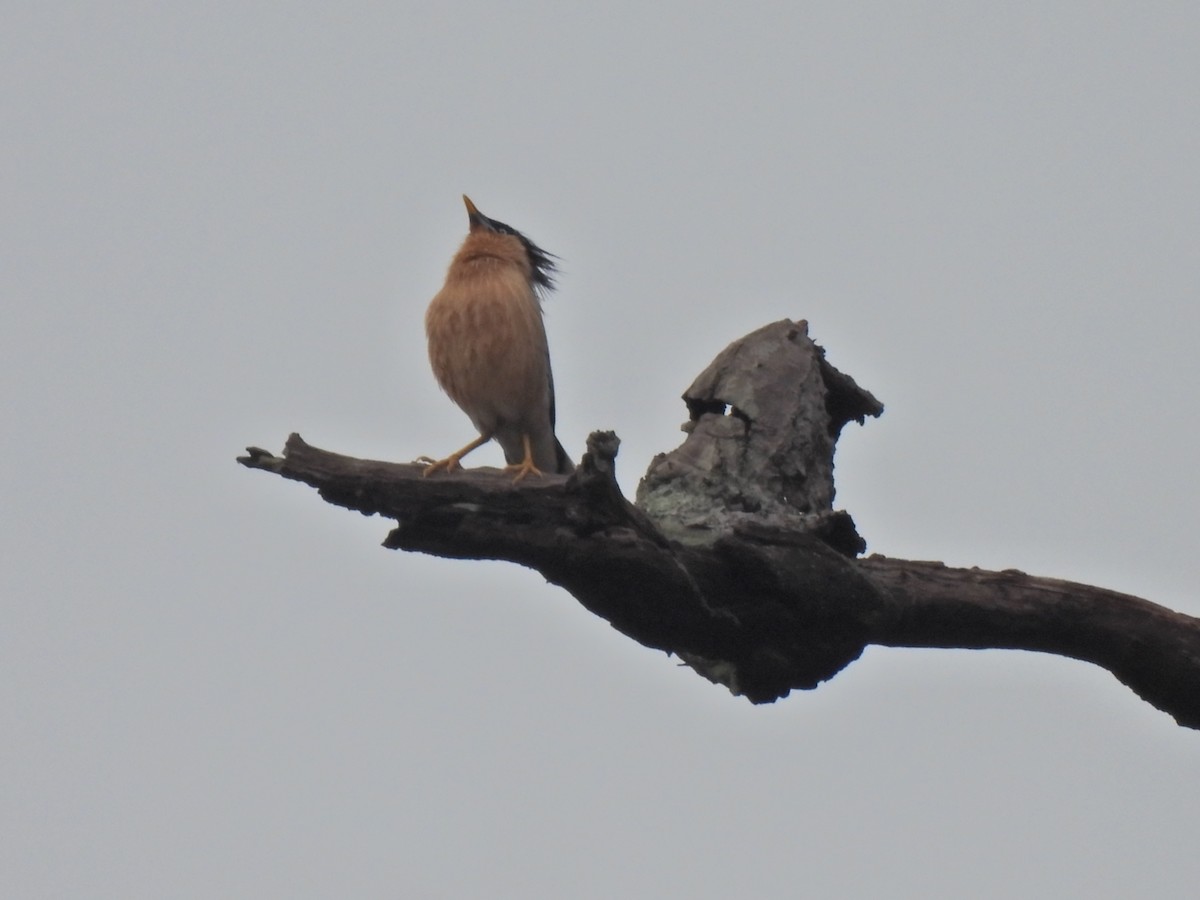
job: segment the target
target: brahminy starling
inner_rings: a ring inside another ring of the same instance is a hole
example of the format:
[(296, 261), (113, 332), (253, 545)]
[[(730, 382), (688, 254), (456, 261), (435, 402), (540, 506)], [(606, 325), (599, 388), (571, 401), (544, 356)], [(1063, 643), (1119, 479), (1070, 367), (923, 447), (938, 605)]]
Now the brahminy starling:
[(529, 475), (568, 474), (575, 468), (555, 435), (555, 396), (541, 301), (554, 286), (555, 258), (512, 227), (483, 215), (464, 194), (469, 220), (469, 233), (450, 264), (443, 288), (431, 301), (425, 319), (431, 365), (439, 385), (468, 416), (480, 436), (461, 449), (427, 466), (424, 475), (458, 469), (464, 456), (493, 438), (501, 445), (515, 484)]

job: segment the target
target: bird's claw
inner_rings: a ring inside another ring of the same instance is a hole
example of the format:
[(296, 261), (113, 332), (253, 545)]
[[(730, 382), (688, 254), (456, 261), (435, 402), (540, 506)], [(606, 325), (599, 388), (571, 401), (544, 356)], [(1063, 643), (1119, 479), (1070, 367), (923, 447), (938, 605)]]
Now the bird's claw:
[(451, 456), (444, 459), (438, 460), (432, 460), (428, 457), (423, 457), (417, 460), (421, 462), (429, 461), (430, 463), (423, 471), (423, 477), (427, 477), (435, 472), (441, 470), (445, 470), (448, 475), (461, 467), (458, 457)]
[(517, 484), (530, 474), (540, 477), (544, 474), (533, 464), (532, 459), (527, 458), (522, 463), (505, 466), (504, 471), (507, 473), (516, 473), (513, 484)]

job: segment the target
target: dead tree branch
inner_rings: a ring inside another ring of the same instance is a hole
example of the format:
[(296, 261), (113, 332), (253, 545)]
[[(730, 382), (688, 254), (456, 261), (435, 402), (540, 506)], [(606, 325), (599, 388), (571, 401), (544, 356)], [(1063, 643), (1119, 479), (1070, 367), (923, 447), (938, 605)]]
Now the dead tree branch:
[(774, 701), (796, 688), (813, 688), (855, 660), (867, 646), (1035, 649), (1102, 665), (1146, 700), (1189, 727), (1200, 728), (1200, 619), (1103, 589), (1019, 573), (950, 568), (934, 563), (857, 556), (865, 548), (848, 514), (833, 510), (833, 449), (843, 424), (883, 412), (877, 400), (827, 363), (802, 322), (783, 321), (759, 330), (728, 347), (684, 394), (691, 417), (682, 446), (654, 459), (632, 505), (621, 493), (613, 471), (619, 440), (610, 432), (594, 432), (576, 474), (529, 479), (516, 486), (499, 470), (477, 469), (424, 479), (422, 465), (362, 460), (314, 448), (293, 433), (281, 458), (254, 447), (238, 462), (308, 484), (330, 503), (397, 521), (383, 545), (453, 558), (508, 560), (535, 569), (630, 638), (676, 655), (702, 675), (757, 703)]

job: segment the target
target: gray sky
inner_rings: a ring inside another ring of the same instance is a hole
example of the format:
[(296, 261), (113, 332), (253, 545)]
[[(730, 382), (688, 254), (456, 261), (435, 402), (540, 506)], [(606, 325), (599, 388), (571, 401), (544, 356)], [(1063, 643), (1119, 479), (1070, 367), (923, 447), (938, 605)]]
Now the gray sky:
[(1107, 586), (1198, 615), (1200, 493), (1195, 476), (1200, 264), (1200, 8), (1193, 4), (590, 4), (518, 4), (341, 4), (323, 13), (287, 4), (25, 4), (7, 9), (0, 41), (0, 248), (3, 490), (0, 659), (4, 760), (0, 872), (11, 897), (1190, 897), (1200, 882), (1200, 734), (1179, 728), (1099, 669), (1034, 653), (873, 650), (826, 686), (758, 709), (620, 636), (529, 570), (392, 553), (378, 547), (390, 524), (325, 506), (311, 490), (234, 464), (246, 443), (278, 450), (290, 430), (339, 453), (402, 460), (456, 449), (473, 436), (468, 419), (437, 390), (426, 360), (421, 316), (466, 228), (461, 192), (563, 258), (561, 289), (547, 306), (563, 443), (577, 457), (592, 428), (621, 434), (620, 479), (630, 495), (652, 455), (680, 442), (681, 391), (728, 341), (780, 317), (805, 318), (833, 361), (888, 404), (883, 419), (846, 430), (838, 456), (839, 497), (876, 553), (1047, 574)]

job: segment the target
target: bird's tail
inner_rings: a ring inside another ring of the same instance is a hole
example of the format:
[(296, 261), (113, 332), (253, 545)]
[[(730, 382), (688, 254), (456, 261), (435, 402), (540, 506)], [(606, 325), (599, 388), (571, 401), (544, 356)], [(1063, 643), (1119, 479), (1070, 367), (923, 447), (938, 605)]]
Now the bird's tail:
[(556, 437), (555, 442), (556, 465), (555, 474), (570, 474), (575, 470), (575, 465), (561, 444)]

